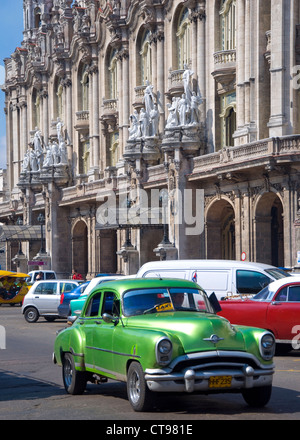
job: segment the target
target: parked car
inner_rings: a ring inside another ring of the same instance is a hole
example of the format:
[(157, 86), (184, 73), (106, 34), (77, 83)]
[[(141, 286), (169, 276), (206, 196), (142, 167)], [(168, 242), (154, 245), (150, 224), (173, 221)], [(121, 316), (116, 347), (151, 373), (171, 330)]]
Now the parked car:
[(263, 406), (270, 400), (274, 370), (273, 359), (275, 343), (274, 335), (267, 331), (250, 327), (232, 326), (228, 320), (216, 315), (211, 302), (204, 291), (194, 282), (176, 279), (124, 279), (101, 284), (88, 297), (81, 314), (72, 325), (58, 333), (54, 346), (53, 361), (62, 367), (64, 387), (69, 394), (82, 394), (88, 381), (99, 383), (105, 381), (109, 378), (126, 382), (128, 398), (134, 411), (141, 411), (151, 408), (156, 392), (191, 392), (195, 391), (204, 393), (227, 392), (240, 392), (250, 406)]
[[(300, 275), (286, 278), (272, 282), (251, 299), (234, 301), (229, 300), (221, 301), (220, 304), (222, 309), (218, 314), (228, 319), (233, 323), (241, 325), (246, 325), (260, 327), (269, 330), (274, 334), (279, 349), (290, 349), (296, 346), (299, 348), (300, 330)], [(282, 346), (283, 343), (286, 347)]]
[(77, 299), (83, 294), (90, 282), (88, 281), (75, 287), (72, 291), (68, 292), (62, 293), (60, 297), (60, 303), (58, 307), (58, 313), (59, 317), (63, 318), (67, 318), (70, 314), (70, 301), (76, 299)]
[(55, 271), (51, 270), (33, 270), (35, 271), (30, 271), (28, 274), (28, 278), (26, 278), (26, 281), (29, 286), (33, 285), (37, 279), (37, 277), (40, 273), (41, 274), (43, 278), (40, 279), (44, 280), (57, 279), (57, 276)]
[[(106, 276), (102, 275), (100, 276), (95, 278), (91, 280), (89, 285), (85, 291), (77, 299), (73, 299), (70, 301), (69, 310), (69, 316), (76, 316), (80, 315), (81, 311), (88, 296), (93, 290), (93, 289), (101, 284), (101, 283), (118, 279), (125, 279), (124, 275), (112, 275)], [(135, 275), (131, 276), (128, 277), (135, 277)]]
[(59, 317), (57, 308), (60, 302), (60, 298), (61, 294), (71, 291), (80, 284), (76, 281), (72, 280), (49, 280), (45, 281), (36, 281), (24, 298), (22, 308), (22, 312), (27, 322), (34, 323), (42, 316), (48, 321), (52, 321)]
[(253, 295), (257, 293), (264, 287), (274, 280), (290, 276), (291, 275), (278, 268), (267, 264), (243, 261), (225, 260), (203, 260), (192, 259), (188, 260), (175, 260), (156, 261), (145, 263), (139, 270), (136, 277), (158, 277), (177, 278), (191, 280), (196, 282), (206, 291), (208, 295), (214, 292), (219, 300), (226, 297), (236, 297), (241, 294), (246, 295)]

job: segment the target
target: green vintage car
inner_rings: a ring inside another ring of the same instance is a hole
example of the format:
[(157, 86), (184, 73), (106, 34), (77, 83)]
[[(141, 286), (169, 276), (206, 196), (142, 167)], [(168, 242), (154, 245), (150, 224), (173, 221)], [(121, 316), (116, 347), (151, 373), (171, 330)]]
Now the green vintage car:
[(67, 392), (73, 394), (83, 393), (88, 381), (99, 383), (112, 379), (127, 382), (128, 398), (134, 410), (143, 411), (152, 408), (154, 397), (161, 392), (197, 392), (206, 394), (212, 392), (241, 392), (246, 402), (252, 406), (263, 406), (270, 400), (274, 369), (273, 360), (275, 341), (271, 333), (262, 329), (242, 326), (233, 326), (226, 319), (216, 315), (212, 302), (198, 285), (189, 281), (173, 279), (144, 279), (120, 280), (102, 284), (91, 293), (86, 301), (81, 314), (71, 326), (59, 332), (56, 338), (53, 356), (54, 362), (62, 366), (63, 383)]

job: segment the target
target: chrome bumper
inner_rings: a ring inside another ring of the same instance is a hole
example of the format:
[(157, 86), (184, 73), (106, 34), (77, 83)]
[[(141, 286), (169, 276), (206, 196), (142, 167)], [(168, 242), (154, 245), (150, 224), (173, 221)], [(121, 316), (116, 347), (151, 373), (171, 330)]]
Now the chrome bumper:
[[(200, 371), (190, 368), (178, 373), (162, 374), (153, 374), (145, 373), (145, 379), (148, 387), (151, 391), (160, 392), (186, 392), (190, 393), (196, 391), (202, 392), (227, 391), (271, 385), (274, 372), (273, 368), (263, 370), (261, 369), (255, 369), (248, 365), (244, 365), (241, 369), (228, 369), (230, 368)], [(219, 377), (222, 376), (231, 376), (231, 383), (229, 387), (217, 386), (211, 387), (209, 379), (212, 377)]]

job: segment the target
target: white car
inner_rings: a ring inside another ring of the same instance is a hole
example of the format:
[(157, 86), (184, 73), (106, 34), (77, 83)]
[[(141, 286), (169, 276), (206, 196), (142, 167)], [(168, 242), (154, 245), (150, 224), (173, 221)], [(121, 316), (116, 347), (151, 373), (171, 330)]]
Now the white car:
[(22, 312), (27, 322), (32, 323), (36, 322), (41, 315), (48, 321), (52, 321), (59, 317), (58, 312), (58, 307), (60, 303), (60, 297), (62, 293), (69, 292), (78, 286), (79, 282), (75, 280), (44, 280), (35, 282), (27, 294), (25, 295), (22, 307)]

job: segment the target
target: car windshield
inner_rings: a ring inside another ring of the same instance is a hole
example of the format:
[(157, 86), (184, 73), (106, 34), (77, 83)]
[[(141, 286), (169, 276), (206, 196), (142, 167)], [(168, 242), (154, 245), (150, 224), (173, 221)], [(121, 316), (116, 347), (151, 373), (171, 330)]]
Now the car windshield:
[(268, 286), (267, 286), (255, 295), (252, 299), (252, 300), (257, 301), (264, 301), (268, 300), (269, 296), (272, 295), (272, 291), (271, 293)]
[(172, 311), (195, 311), (213, 313), (213, 312), (208, 299), (205, 293), (199, 289), (187, 288), (158, 288), (152, 289), (138, 289), (127, 291), (123, 297), (123, 311), (125, 316), (131, 316), (152, 313), (158, 313)]
[(277, 268), (276, 269), (270, 268), (272, 269), (266, 269), (266, 272), (270, 275), (276, 280), (281, 279), (286, 277), (291, 276), (290, 274), (281, 269)]

